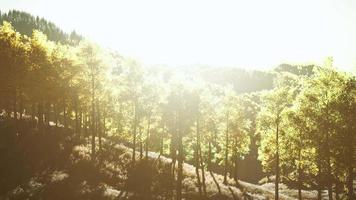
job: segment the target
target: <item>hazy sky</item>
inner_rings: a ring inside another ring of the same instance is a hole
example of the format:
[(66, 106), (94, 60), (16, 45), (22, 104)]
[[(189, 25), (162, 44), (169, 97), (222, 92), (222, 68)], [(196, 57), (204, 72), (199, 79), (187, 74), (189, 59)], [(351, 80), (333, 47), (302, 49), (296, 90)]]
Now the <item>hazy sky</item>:
[(2, 11), (13, 9), (23, 10), (46, 18), (55, 23), (67, 31), (74, 29), (81, 34), (103, 45), (117, 50), (125, 55), (133, 56), (148, 64), (165, 64), (174, 65), (195, 64), (224, 65), (255, 68), (268, 68), (283, 62), (320, 62), (327, 56), (334, 56), (335, 64), (343, 69), (356, 71), (356, 0), (297, 0), (293, 1), (283, 0), (230, 0), (218, 0), (214, 1), (206, 0), (179, 0), (175, 1), (165, 0), (125, 0), (34, 0), (0, 0), (0, 7)]

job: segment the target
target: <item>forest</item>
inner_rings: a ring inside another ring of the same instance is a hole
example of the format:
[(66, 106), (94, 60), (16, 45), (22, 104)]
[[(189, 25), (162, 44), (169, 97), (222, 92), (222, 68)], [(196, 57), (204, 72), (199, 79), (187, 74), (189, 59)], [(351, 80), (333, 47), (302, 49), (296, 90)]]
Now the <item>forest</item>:
[(356, 172), (356, 78), (354, 74), (335, 68), (332, 57), (326, 58), (323, 66), (282, 64), (271, 70), (251, 70), (229, 67), (219, 67), (200, 65), (172, 68), (159, 65), (148, 66), (136, 60), (87, 40), (76, 33), (67, 34), (50, 22), (20, 11), (12, 11), (0, 14), (0, 127), (0, 199), (217, 199), (330, 199), (355, 199)]

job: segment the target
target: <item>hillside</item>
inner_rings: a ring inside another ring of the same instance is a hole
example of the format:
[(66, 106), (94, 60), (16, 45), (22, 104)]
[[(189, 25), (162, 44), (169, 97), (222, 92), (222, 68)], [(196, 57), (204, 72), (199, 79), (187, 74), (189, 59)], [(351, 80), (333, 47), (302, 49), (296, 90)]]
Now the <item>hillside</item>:
[[(41, 133), (35, 129), (31, 128), (33, 124), (28, 121), (15, 122), (2, 119), (0, 123), (1, 139), (0, 137), (1, 158), (6, 160), (0, 171), (1, 183), (0, 199), (7, 199), (137, 199), (169, 199), (174, 192), (175, 180), (169, 179), (172, 175), (170, 169), (172, 160), (153, 152), (148, 153), (149, 157), (138, 160), (135, 165), (131, 162), (132, 150), (120, 144), (106, 140), (103, 143), (102, 151), (96, 160), (91, 160), (90, 147), (85, 139), (73, 137), (70, 129), (66, 130), (62, 128), (50, 127), (46, 133)], [(223, 184), (223, 176), (213, 173), (205, 172), (206, 182), (206, 199), (264, 199), (273, 198), (273, 189), (240, 181), (238, 188), (232, 178), (228, 180), (228, 185)], [(184, 164), (183, 198), (188, 199), (200, 199), (196, 183), (195, 169), (192, 165)], [(281, 190), (281, 199), (294, 199), (293, 192), (286, 188)], [(25, 131), (13, 138), (16, 127), (20, 127)], [(315, 199), (315, 193), (309, 194), (305, 191), (305, 199)], [(219, 184), (220, 192), (214, 180)], [(141, 156), (137, 152), (137, 157)]]

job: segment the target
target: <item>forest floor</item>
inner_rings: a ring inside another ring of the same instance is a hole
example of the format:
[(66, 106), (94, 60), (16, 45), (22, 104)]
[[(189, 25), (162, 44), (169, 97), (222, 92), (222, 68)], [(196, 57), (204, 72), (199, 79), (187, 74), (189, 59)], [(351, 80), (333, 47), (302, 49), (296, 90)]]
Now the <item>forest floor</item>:
[[(172, 177), (171, 160), (154, 152), (148, 152), (148, 158), (143, 157), (137, 152), (136, 163), (132, 165), (132, 149), (120, 144), (115, 144), (111, 142), (103, 142), (102, 150), (95, 161), (91, 159), (91, 148), (88, 140), (75, 138), (70, 130), (52, 127), (44, 133), (36, 129), (31, 129), (21, 126), (26, 134), (16, 134), (19, 130), (16, 126), (0, 122), (0, 156), (1, 160), (0, 177), (0, 199), (87, 199), (99, 200), (101, 199), (114, 200), (128, 199), (132, 200), (137, 199), (147, 200), (160, 199), (172, 199), (175, 193), (175, 181)], [(200, 196), (196, 182), (196, 175), (194, 166), (184, 163), (183, 182), (182, 194), (185, 200), (201, 199), (222, 200), (255, 199), (274, 199), (274, 187), (269, 183), (262, 185), (257, 185), (241, 181), (237, 188), (234, 179), (228, 179), (227, 185), (223, 184), (223, 176), (205, 171), (206, 183), (206, 193), (205, 197)], [(280, 199), (296, 199), (298, 191), (289, 189), (281, 183)], [(303, 199), (316, 199), (316, 192), (303, 191)], [(215, 183), (214, 178), (220, 186), (220, 193)]]
[[(215, 173), (209, 174), (211, 173), (205, 170), (207, 197), (216, 197), (222, 195), (219, 199), (223, 196), (227, 199), (274, 199), (274, 183), (266, 183), (262, 185), (258, 185), (246, 182), (239, 180), (239, 186), (236, 186), (236, 182), (232, 178), (228, 178), (227, 184), (223, 184), (223, 176), (219, 174)], [(187, 195), (196, 195), (199, 193), (198, 188), (196, 185), (196, 174), (194, 166), (186, 163), (184, 163), (184, 180), (183, 184), (186, 188), (185, 193)], [(291, 189), (282, 183), (280, 185), (280, 199), (285, 200), (293, 199), (297, 199), (298, 195), (298, 191), (294, 189)], [(149, 160), (156, 162), (162, 162), (168, 166), (171, 164), (172, 160), (155, 152), (149, 152), (148, 154)], [(317, 199), (317, 191), (308, 191), (302, 190), (303, 199)], [(121, 144), (119, 145), (115, 145), (115, 149), (120, 149), (124, 152), (128, 153), (132, 157), (132, 149)], [(220, 195), (214, 180), (215, 179), (218, 183), (220, 187), (221, 193)], [(140, 154), (136, 151), (136, 157), (139, 158)], [(325, 200), (327, 195), (325, 190)]]

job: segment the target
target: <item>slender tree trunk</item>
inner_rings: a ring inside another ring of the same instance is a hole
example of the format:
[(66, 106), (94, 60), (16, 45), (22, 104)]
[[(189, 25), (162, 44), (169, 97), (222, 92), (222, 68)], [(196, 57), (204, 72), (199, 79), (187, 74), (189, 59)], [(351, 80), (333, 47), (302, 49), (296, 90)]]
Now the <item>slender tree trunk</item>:
[(227, 179), (228, 163), (229, 146), (229, 112), (227, 112), (226, 119), (226, 125), (225, 142), (225, 158), (224, 175), (224, 179), (223, 183), (226, 184), (227, 184)]
[(175, 134), (172, 135), (171, 142), (171, 149), (172, 165), (171, 163), (172, 171), (172, 175), (174, 181), (175, 179), (175, 168), (177, 157), (177, 148), (178, 138), (177, 140), (178, 136), (178, 120), (176, 115), (174, 124), (175, 128)]
[(102, 129), (100, 133), (101, 133), (99, 140), (99, 148), (101, 152), (102, 146), (102, 137), (106, 135), (106, 112), (104, 109), (103, 114), (103, 120)]
[(54, 116), (55, 126), (58, 127), (58, 110), (56, 102), (54, 105)]
[(20, 117), (19, 115), (20, 119), (21, 120), (22, 120), (24, 112), (23, 101), (23, 96), (21, 91), (20, 90), (19, 98), (20, 98), (19, 102), (20, 106), (19, 104), (20, 109), (19, 107), (20, 111)]
[(117, 133), (120, 134), (121, 134), (122, 130), (122, 123), (121, 125), (122, 116), (121, 111), (122, 113), (122, 106), (123, 105), (119, 104), (119, 109), (117, 119)]
[(194, 152), (195, 158), (195, 170), (197, 179), (197, 183), (199, 194), (201, 197), (202, 195), (201, 183), (200, 179), (199, 166), (200, 166), (198, 149), (198, 145), (196, 145), (195, 150), (195, 154)]
[(204, 161), (202, 156), (201, 149), (199, 146), (200, 163), (202, 172), (202, 180), (203, 192), (205, 196), (207, 195), (206, 186), (205, 171)]
[(31, 105), (31, 111), (30, 109), (31, 115), (30, 118), (31, 116), (31, 121), (34, 122), (35, 120), (35, 103), (33, 102), (32, 101), (30, 107)]
[(20, 123), (18, 127), (18, 131), (21, 135), (24, 131), (24, 123), (22, 123), (23, 119), (22, 121), (24, 112), (23, 101), (23, 96), (21, 90), (19, 92), (19, 117)]
[(92, 134), (91, 141), (91, 145), (92, 149), (91, 150), (92, 160), (96, 159), (95, 158), (95, 153), (96, 145), (95, 140), (96, 132), (95, 134), (96, 129), (95, 124), (95, 106), (93, 102), (92, 104), (92, 115), (90, 121), (91, 119), (91, 130)]
[(89, 122), (89, 118), (88, 114), (85, 114), (84, 119), (85, 120), (84, 123), (84, 129), (85, 139), (88, 135), (88, 127), (90, 123)]
[[(12, 105), (11, 98), (8, 98), (4, 99), (4, 105), (5, 103), (4, 107), (6, 116), (6, 119), (10, 119), (11, 117), (12, 109)], [(10, 95), (11, 97), (11, 93), (10, 91), (6, 91), (6, 95), (4, 96), (6, 96)]]
[(99, 144), (99, 154), (101, 153), (102, 145), (102, 133), (101, 118), (99, 103), (97, 103), (97, 129)]
[(36, 108), (35, 103), (32, 103), (31, 110), (31, 118), (32, 122), (35, 122), (35, 114), (36, 116), (35, 111), (36, 113), (35, 108), (36, 110), (35, 106)]
[[(201, 136), (199, 124), (199, 114), (198, 112), (197, 125), (197, 152), (199, 157), (198, 159), (198, 163), (200, 159), (200, 165), (202, 172), (202, 183), (204, 196), (208, 195), (207, 194), (206, 192), (205, 175), (205, 169), (204, 162), (201, 149)], [(198, 166), (199, 168), (199, 163)]]
[[(335, 196), (336, 200), (340, 200), (339, 193), (340, 193), (339, 189), (341, 185), (340, 181), (339, 181), (338, 177), (336, 177), (335, 184)], [(339, 172), (340, 168), (339, 170), (339, 166), (337, 162), (336, 165), (336, 170), (334, 171)]]
[[(326, 182), (328, 193), (329, 200), (332, 200), (332, 173), (331, 169), (330, 150), (330, 143), (329, 139), (330, 135), (329, 121), (329, 107), (327, 102), (326, 107), (326, 115), (325, 113), (326, 121), (326, 125), (325, 129), (324, 129), (326, 133), (325, 136), (325, 149), (326, 153), (327, 169)], [(325, 95), (327, 99), (328, 97), (328, 93), (327, 91)]]
[[(176, 187), (177, 195), (177, 200), (181, 200), (182, 198), (182, 189), (183, 171), (183, 161), (184, 157), (183, 152), (182, 135), (181, 130), (178, 130), (178, 163), (177, 180), (177, 189)], [(180, 126), (179, 128), (181, 128)]]
[(38, 123), (41, 131), (43, 128), (43, 103), (41, 99), (40, 102), (38, 104)]
[(212, 152), (211, 143), (209, 140), (209, 153), (208, 158), (209, 156), (208, 161), (208, 170), (210, 173), (211, 177), (212, 177), (214, 182), (217, 187), (219, 194), (221, 194), (221, 190), (220, 186), (215, 177), (211, 169), (212, 162), (211, 164), (212, 156)]
[(17, 119), (17, 91), (15, 87), (14, 91), (13, 102), (13, 117), (16, 121)]
[(92, 160), (96, 159), (95, 158), (96, 150), (95, 151), (96, 147), (95, 134), (95, 119), (91, 118), (92, 127), (91, 132), (92, 130), (91, 145), (92, 149), (91, 150)]
[(318, 200), (321, 200), (322, 194), (322, 184), (321, 175), (322, 177), (321, 170), (321, 161), (320, 154), (319, 152), (318, 165), (318, 173), (317, 177), (318, 181)]
[(96, 128), (95, 127), (95, 83), (94, 70), (94, 66), (90, 66), (91, 68), (91, 80), (92, 98), (91, 97), (92, 114), (91, 121), (92, 125), (91, 129), (92, 133), (91, 143), (92, 147), (91, 156), (92, 154), (92, 160), (96, 159), (95, 158), (95, 146), (96, 148), (95, 139), (96, 134), (95, 132)]
[(139, 143), (140, 141), (139, 145), (140, 159), (141, 161), (143, 157), (143, 143), (142, 139), (143, 141), (142, 130), (141, 126), (139, 126)]
[(298, 199), (301, 200), (302, 200), (302, 176), (301, 161), (301, 146), (299, 146), (298, 157), (299, 162), (298, 165), (298, 170), (297, 168), (298, 174)]
[[(327, 182), (328, 196), (329, 200), (332, 200), (333, 199), (332, 194), (332, 176), (331, 165), (330, 156), (329, 147), (327, 147), (328, 151), (327, 149)], [(327, 136), (327, 138), (330, 138), (328, 136)], [(327, 140), (327, 144), (328, 143), (328, 139)], [(328, 146), (330, 145), (326, 145)]]
[(74, 103), (75, 119), (75, 132), (76, 136), (79, 136), (79, 116), (78, 105), (78, 101), (77, 97), (74, 97)]
[(160, 139), (160, 155), (163, 155), (164, 145), (164, 139), (165, 127), (163, 124), (162, 131)]
[(233, 158), (234, 162), (234, 178), (236, 185), (240, 184), (238, 182), (238, 161), (236, 153), (234, 156), (234, 160)]
[(49, 126), (50, 124), (50, 108), (51, 104), (47, 101), (45, 104), (45, 111), (46, 109), (45, 116), (45, 122), (46, 126)]
[(66, 100), (67, 99), (63, 98), (63, 124), (65, 129), (68, 127), (67, 122), (67, 117), (66, 104)]
[(149, 150), (148, 145), (149, 143), (148, 142), (150, 137), (150, 133), (151, 119), (151, 114), (149, 114), (148, 121), (148, 125), (146, 134), (145, 147), (145, 153), (146, 153), (145, 157), (148, 158), (148, 148)]
[(199, 158), (200, 158), (199, 154), (200, 140), (199, 120), (199, 116), (197, 113), (196, 128), (196, 144), (194, 150), (195, 150), (194, 155), (195, 153), (195, 168), (197, 180), (197, 184), (199, 192), (199, 195), (202, 196), (202, 194), (201, 183), (199, 170), (200, 164)]
[(175, 180), (175, 171), (177, 159), (177, 149), (174, 147), (172, 154), (173, 157), (172, 158), (171, 168), (172, 172), (173, 180)]
[(78, 121), (79, 119), (78, 130), (78, 135), (80, 139), (82, 136), (82, 127), (83, 123), (82, 125), (83, 115), (82, 111), (80, 108), (79, 114), (79, 118)]
[(237, 171), (238, 165), (237, 161), (238, 163), (237, 156), (237, 148), (236, 150), (237, 143), (236, 138), (233, 139), (232, 154), (233, 170), (232, 175), (233, 173), (233, 177), (235, 181), (236, 185), (238, 185), (238, 180)]
[(275, 182), (275, 200), (279, 200), (279, 179), (280, 175), (279, 166), (279, 122), (277, 122), (276, 127), (276, 158), (275, 175), (276, 173)]
[(134, 111), (134, 116), (133, 131), (133, 148), (132, 146), (133, 151), (132, 158), (132, 162), (135, 163), (136, 149), (136, 135), (137, 123), (138, 119), (137, 121), (138, 116), (136, 115), (138, 115), (137, 106), (137, 100), (135, 100)]

